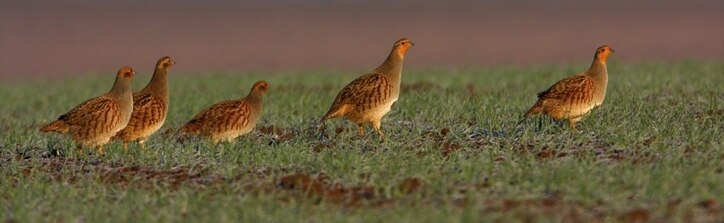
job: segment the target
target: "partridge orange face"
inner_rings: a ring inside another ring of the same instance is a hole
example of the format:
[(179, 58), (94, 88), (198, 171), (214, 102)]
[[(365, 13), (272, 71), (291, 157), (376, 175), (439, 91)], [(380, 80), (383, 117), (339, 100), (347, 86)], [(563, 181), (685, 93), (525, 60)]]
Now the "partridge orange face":
[(614, 52), (614, 50), (608, 46), (607, 45), (603, 45), (598, 48), (595, 55), (598, 60), (605, 62), (610, 54)]
[(413, 47), (414, 46), (414, 42), (406, 38), (402, 38), (395, 42), (394, 49), (396, 49), (401, 55), (405, 55), (409, 49)]
[(128, 78), (132, 78), (135, 74), (135, 72), (133, 68), (128, 66), (124, 66), (126, 67), (122, 67), (118, 72), (117, 75), (123, 77)]
[(157, 63), (157, 67), (160, 68), (168, 68), (175, 64), (175, 61), (170, 58), (169, 56), (165, 56), (165, 57), (160, 58)]
[(265, 81), (257, 81), (253, 86), (253, 91), (262, 93), (266, 93), (269, 87), (269, 84)]

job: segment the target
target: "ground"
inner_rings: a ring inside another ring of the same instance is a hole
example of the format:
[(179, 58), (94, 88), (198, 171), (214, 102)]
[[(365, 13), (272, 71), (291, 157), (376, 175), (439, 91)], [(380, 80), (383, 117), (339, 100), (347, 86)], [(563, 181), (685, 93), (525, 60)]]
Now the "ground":
[[(0, 214), (5, 222), (114, 222), (121, 221), (166, 222), (174, 221), (203, 222), (273, 221), (344, 222), (457, 222), (498, 220), (592, 222), (649, 222), (683, 221), (712, 222), (724, 220), (724, 147), (721, 139), (724, 126), (724, 62), (686, 61), (621, 64), (611, 63), (608, 95), (602, 107), (578, 124), (580, 132), (570, 131), (567, 126), (544, 118), (533, 118), (515, 127), (525, 110), (536, 101), (535, 95), (559, 79), (587, 68), (583, 66), (549, 66), (406, 70), (400, 99), (382, 123), (389, 140), (382, 145), (374, 133), (360, 139), (353, 124), (335, 119), (320, 126), (316, 122), (328, 108), (338, 90), (363, 71), (314, 71), (265, 74), (249, 72), (170, 75), (171, 103), (166, 125), (147, 142), (145, 151), (134, 145), (125, 153), (117, 141), (106, 146), (107, 156), (101, 157), (89, 150), (76, 151), (67, 136), (38, 133), (39, 125), (51, 121), (85, 99), (109, 90), (113, 75), (19, 81), (0, 85)], [(263, 79), (271, 83), (258, 129), (230, 144), (212, 145), (203, 140), (176, 137), (176, 130), (203, 108), (221, 100), (243, 97), (255, 81)], [(133, 86), (138, 90), (150, 79), (149, 74), (138, 74)]]

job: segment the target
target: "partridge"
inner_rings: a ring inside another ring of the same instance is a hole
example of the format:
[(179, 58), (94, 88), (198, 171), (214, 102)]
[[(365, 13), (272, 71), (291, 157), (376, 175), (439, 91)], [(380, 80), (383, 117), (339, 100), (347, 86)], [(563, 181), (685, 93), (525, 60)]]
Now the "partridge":
[(615, 51), (609, 47), (605, 45), (599, 47), (596, 51), (592, 64), (586, 72), (560, 80), (545, 91), (538, 93), (538, 101), (526, 112), (525, 117), (536, 115), (541, 113), (547, 115), (555, 120), (567, 120), (571, 129), (576, 130), (576, 123), (593, 109), (601, 105), (605, 98), (608, 79), (606, 62), (609, 56)]
[(119, 131), (128, 125), (133, 109), (133, 101), (131, 85), (132, 78), (136, 72), (130, 67), (123, 67), (118, 72), (113, 86), (109, 92), (98, 97), (87, 100), (59, 117), (56, 121), (50, 123), (40, 128), (40, 132), (57, 132), (62, 134), (69, 133), (74, 141), (78, 144), (78, 148), (89, 147), (97, 149), (100, 155), (104, 155), (102, 147)]
[(215, 144), (221, 141), (233, 142), (232, 140), (241, 135), (251, 132), (255, 126), (262, 112), (263, 102), (263, 98), (269, 87), (268, 83), (264, 81), (258, 81), (253, 86), (248, 95), (244, 99), (226, 101), (215, 104), (199, 113), (190, 121), (180, 129), (180, 133), (186, 135), (197, 135), (209, 138)]
[(370, 73), (364, 75), (354, 80), (343, 88), (336, 97), (329, 110), (320, 121), (320, 123), (328, 119), (343, 117), (352, 122), (357, 123), (360, 137), (364, 135), (364, 124), (371, 124), (384, 143), (385, 136), (381, 129), (381, 120), (385, 114), (389, 112), (393, 104), (398, 100), (400, 89), (401, 78), (404, 58), (408, 50), (415, 44), (407, 38), (402, 38), (395, 42), (390, 53), (384, 62)]
[(161, 58), (157, 61), (155, 69), (151, 80), (143, 89), (133, 94), (133, 111), (127, 126), (115, 135), (114, 139), (123, 140), (123, 149), (127, 149), (128, 142), (136, 141), (143, 150), (145, 141), (164, 124), (168, 109), (169, 95), (167, 77), (168, 69), (176, 63), (168, 56)]

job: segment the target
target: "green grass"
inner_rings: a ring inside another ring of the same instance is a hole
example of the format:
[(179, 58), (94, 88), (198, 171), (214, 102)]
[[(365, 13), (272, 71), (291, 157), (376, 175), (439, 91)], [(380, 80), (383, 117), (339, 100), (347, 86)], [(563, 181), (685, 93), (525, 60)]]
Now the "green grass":
[[(134, 145), (125, 153), (117, 141), (106, 146), (106, 158), (76, 151), (68, 137), (55, 134), (40, 134), (37, 129), (84, 100), (109, 90), (113, 77), (109, 74), (0, 84), (0, 220), (14, 222), (84, 221), (89, 222), (139, 221), (144, 222), (233, 222), (246, 221), (446, 222), (489, 221), (503, 219), (522, 221), (627, 221), (639, 218), (651, 221), (714, 221), (723, 219), (724, 169), (724, 62), (685, 61), (674, 63), (609, 64), (610, 81), (607, 98), (602, 107), (579, 123), (579, 134), (545, 118), (534, 118), (516, 128), (522, 113), (535, 101), (535, 95), (560, 78), (584, 70), (585, 66), (551, 66), (442, 70), (406, 70), (403, 76), (403, 89), (399, 101), (382, 122), (389, 141), (381, 145), (374, 133), (358, 139), (355, 126), (340, 119), (325, 123), (327, 136), (336, 137), (335, 129), (344, 130), (333, 140), (320, 140), (315, 122), (324, 114), (339, 89), (362, 72), (241, 73), (171, 74), (171, 106), (165, 126), (147, 142), (147, 150), (141, 151)], [(214, 146), (202, 141), (180, 141), (172, 133), (201, 109), (216, 102), (244, 96), (255, 81), (263, 79), (271, 83), (262, 117), (255, 131), (238, 139), (237, 143)], [(297, 173), (329, 177), (321, 182), (326, 188), (372, 188), (375, 194), (365, 197), (347, 193), (344, 201), (335, 201), (332, 195), (316, 194), (280, 186), (283, 177)], [(274, 143), (274, 135), (263, 133), (258, 129), (274, 125), (294, 137)], [(405, 179), (419, 180), (423, 185), (406, 192), (397, 185)], [(140, 89), (150, 78), (148, 74), (138, 74), (133, 89)], [(63, 157), (43, 158), (52, 149), (60, 150)], [(445, 128), (450, 129), (448, 134), (439, 133)]]

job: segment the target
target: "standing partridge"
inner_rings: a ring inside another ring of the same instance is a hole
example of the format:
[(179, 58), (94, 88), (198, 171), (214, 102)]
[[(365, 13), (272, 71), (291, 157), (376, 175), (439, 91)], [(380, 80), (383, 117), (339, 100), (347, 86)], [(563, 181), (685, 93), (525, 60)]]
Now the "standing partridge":
[(167, 56), (160, 58), (157, 62), (152, 78), (145, 88), (133, 94), (133, 112), (131, 118), (126, 127), (115, 135), (114, 139), (123, 140), (123, 148), (127, 150), (128, 142), (136, 141), (143, 150), (145, 141), (164, 124), (168, 109), (169, 94), (167, 76), (168, 69), (176, 62)]
[(406, 38), (402, 38), (395, 42), (391, 51), (386, 60), (378, 67), (371, 72), (360, 77), (354, 80), (342, 89), (336, 97), (329, 110), (323, 117), (320, 122), (330, 119), (339, 117), (343, 117), (357, 124), (359, 129), (359, 135), (364, 136), (364, 125), (368, 123), (372, 125), (376, 132), (380, 135), (381, 141), (385, 142), (385, 136), (381, 129), (381, 120), (385, 114), (389, 112), (392, 106), (397, 100), (399, 96), (402, 71), (404, 58), (408, 50), (415, 45), (413, 42)]
[(615, 51), (609, 47), (605, 45), (597, 48), (591, 67), (584, 73), (575, 75), (558, 81), (545, 91), (538, 93), (538, 101), (529, 109), (525, 115), (527, 117), (543, 113), (549, 116), (555, 120), (567, 120), (571, 129), (576, 130), (576, 123), (593, 109), (601, 105), (605, 98), (608, 79), (606, 63), (609, 55)]
[(180, 134), (191, 135), (200, 135), (208, 138), (215, 144), (221, 141), (231, 142), (238, 136), (251, 132), (255, 126), (262, 112), (263, 104), (263, 98), (269, 87), (268, 83), (264, 81), (258, 81), (253, 86), (248, 95), (244, 99), (226, 101), (215, 104), (199, 113), (190, 121), (180, 129)]
[(123, 67), (118, 72), (112, 89), (107, 93), (98, 97), (90, 99), (82, 103), (61, 116), (55, 121), (44, 126), (39, 130), (42, 132), (48, 132), (69, 133), (80, 149), (84, 147), (92, 147), (98, 150), (99, 154), (104, 155), (102, 147), (119, 131), (127, 125), (130, 119), (133, 108), (133, 101), (131, 85), (132, 78), (136, 72), (130, 67)]

